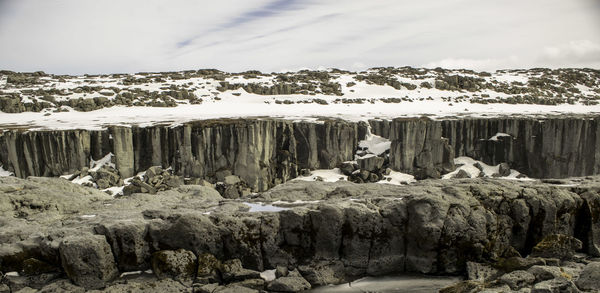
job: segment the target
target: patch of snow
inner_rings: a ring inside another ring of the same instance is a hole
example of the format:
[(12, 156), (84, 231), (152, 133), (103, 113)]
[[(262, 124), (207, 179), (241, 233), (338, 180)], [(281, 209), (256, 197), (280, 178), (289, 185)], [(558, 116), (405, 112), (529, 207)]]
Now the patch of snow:
[(499, 136), (500, 137), (511, 137), (511, 135), (504, 133), (499, 132), (495, 134), (495, 135), (488, 139), (488, 140), (497, 141), (498, 141)]
[(123, 188), (126, 186), (113, 186), (115, 187), (111, 187), (101, 190), (104, 191), (110, 191), (112, 196), (114, 197), (118, 195), (123, 195)]
[(5, 273), (5, 276), (18, 277), (21, 275), (18, 272), (14, 271), (11, 272), (9, 272)]
[(8, 171), (4, 169), (3, 168), (1, 164), (0, 166), (0, 177), (5, 177), (12, 176), (15, 174), (12, 172)]
[[(378, 156), (384, 153), (391, 148), (391, 140), (375, 135), (371, 133), (371, 128), (369, 125), (367, 134), (365, 139), (360, 141), (358, 145), (360, 148), (365, 149), (370, 153)], [(365, 158), (366, 156), (362, 157)]]
[[(452, 172), (446, 174), (442, 176), (442, 179), (450, 179), (454, 177), (460, 170), (466, 171), (470, 176), (470, 178), (478, 178), (481, 171), (484, 177), (492, 177), (492, 175), (499, 172), (499, 165), (493, 166), (488, 165), (481, 161), (479, 161), (469, 157), (464, 156), (462, 157), (458, 157), (453, 160), (456, 165), (463, 164)], [(507, 176), (503, 177), (496, 177), (499, 179), (504, 179), (524, 181), (531, 181), (535, 179), (533, 179), (524, 177), (520, 178), (517, 177), (522, 176), (521, 173), (515, 170), (511, 169), (511, 173)], [(477, 162), (481, 166), (483, 170), (481, 170), (474, 166)]]
[(97, 161), (95, 161), (92, 159), (90, 159), (90, 171), (97, 171), (104, 166), (107, 166), (115, 168), (115, 164), (113, 163), (112, 162), (114, 156), (111, 152), (102, 158)]
[(361, 159), (365, 159), (373, 157), (376, 157), (377, 155), (369, 153), (367, 154), (363, 155), (365, 156), (360, 156), (356, 155), (356, 157), (355, 155), (356, 159), (361, 158)]
[(347, 180), (347, 176), (342, 173), (338, 167), (333, 169), (320, 169), (312, 171), (310, 176), (304, 176), (306, 177), (300, 176), (292, 180), (313, 181), (336, 182), (342, 180)]
[(89, 219), (94, 218), (98, 215), (92, 214), (88, 214), (84, 215), (79, 216), (84, 219)]
[(82, 178), (78, 177), (71, 181), (72, 182), (76, 184), (78, 184), (82, 185), (87, 183), (96, 185), (93, 183), (93, 179), (91, 175), (88, 175)]
[(279, 200), (272, 203), (274, 205), (300, 205), (309, 204), (313, 204), (321, 202), (320, 200), (309, 201), (297, 200), (296, 200), (292, 202), (288, 201), (283, 201)]
[(122, 278), (126, 276), (134, 275), (138, 275), (142, 274), (142, 271), (132, 271), (128, 272), (125, 272), (121, 273), (120, 278)]
[[(403, 185), (416, 182), (416, 180), (413, 175), (395, 171), (391, 171), (390, 175), (385, 175), (383, 180), (378, 181), (377, 183), (385, 184), (402, 185)], [(391, 178), (388, 182), (387, 178)]]
[(267, 283), (268, 282), (272, 281), (276, 279), (276, 273), (275, 275), (276, 270), (274, 269), (270, 270), (266, 270), (260, 273), (260, 277), (264, 279)]
[(246, 206), (250, 207), (249, 213), (250, 212), (277, 212), (287, 210), (289, 210), (289, 208), (278, 207), (268, 204), (259, 203), (255, 203), (243, 202)]

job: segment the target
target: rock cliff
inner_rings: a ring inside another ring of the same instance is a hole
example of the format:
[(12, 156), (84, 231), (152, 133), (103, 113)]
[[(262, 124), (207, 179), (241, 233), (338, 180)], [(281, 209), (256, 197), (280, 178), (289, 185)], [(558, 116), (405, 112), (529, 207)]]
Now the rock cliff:
[(126, 127), (111, 127), (103, 131), (72, 130), (56, 131), (5, 131), (0, 137), (1, 152), (0, 157), (2, 164), (21, 178), (29, 176), (57, 176), (72, 173), (88, 165), (90, 159), (99, 159), (110, 152), (114, 153), (116, 167), (124, 178), (130, 177), (155, 165), (174, 168), (176, 174), (188, 177), (212, 176), (217, 171), (228, 170), (242, 178), (254, 191), (261, 191), (296, 177), (301, 169), (331, 169), (345, 161), (352, 160), (357, 143), (366, 133), (366, 124), (334, 120), (329, 120), (313, 123), (271, 119), (223, 119), (199, 121), (178, 126)]
[[(252, 204), (262, 206), (256, 201), (287, 204), (265, 212), (249, 212), (248, 202), (223, 200), (213, 188), (192, 185), (153, 194), (139, 194), (113, 199), (99, 191), (78, 186), (64, 180), (49, 178), (24, 179), (0, 177), (0, 220), (4, 223), (0, 253), (0, 268), (4, 271), (22, 271), (24, 263), (35, 261), (65, 272), (77, 285), (92, 288), (104, 287), (114, 279), (118, 270), (144, 270), (155, 265), (156, 252), (189, 255), (189, 259), (212, 259), (217, 262), (238, 264), (238, 270), (247, 275), (257, 275), (256, 271), (282, 267), (297, 270), (312, 286), (339, 283), (367, 275), (385, 275), (393, 273), (414, 272), (432, 274), (464, 274), (469, 261), (482, 263), (499, 262), (517, 256), (540, 255), (543, 263), (559, 262), (539, 253), (558, 244), (551, 239), (565, 239), (578, 244), (575, 249), (596, 257), (600, 243), (597, 233), (600, 226), (597, 217), (600, 197), (597, 178), (578, 182), (576, 187), (554, 186), (537, 182), (532, 183), (487, 179), (439, 181), (425, 181), (409, 186), (378, 184), (331, 183), (293, 181), (276, 187), (257, 196)], [(95, 279), (87, 280), (71, 267), (80, 267), (94, 272)], [(79, 260), (82, 250), (86, 252), (90, 262), (103, 265), (92, 266)], [(200, 272), (191, 269), (184, 272), (187, 277), (199, 276)], [(225, 265), (219, 268), (225, 279)], [(207, 267), (200, 267), (208, 273)]]
[[(367, 134), (367, 123), (336, 120), (326, 120), (318, 122), (299, 122), (276, 119), (220, 119), (198, 121), (176, 126), (162, 125), (147, 127), (110, 127), (105, 130), (30, 131), (10, 130), (0, 134), (0, 162), (4, 168), (14, 172), (17, 177), (38, 176), (56, 176), (73, 173), (89, 164), (90, 159), (97, 160), (111, 152), (115, 155), (115, 164), (124, 179), (153, 166), (172, 167), (177, 175), (201, 178), (214, 175), (217, 171), (228, 170), (240, 177), (255, 191), (263, 191), (297, 176), (302, 169), (329, 169), (337, 167), (344, 161), (352, 160), (359, 141)], [(531, 118), (522, 117), (439, 119), (417, 118), (398, 118), (390, 121), (370, 119), (371, 132), (391, 140), (390, 165), (395, 170), (412, 174), (419, 178), (435, 178), (454, 169), (453, 157), (468, 156), (491, 165), (507, 163), (514, 169), (534, 178), (557, 178), (598, 174), (600, 170), (600, 117), (565, 117)]]
[(369, 123), (373, 133), (393, 140), (390, 156), (393, 168), (411, 173), (424, 168), (421, 166), (435, 167), (438, 171), (450, 167), (447, 156), (467, 156), (494, 165), (507, 162), (512, 168), (534, 178), (560, 178), (598, 174), (600, 170), (600, 119), (596, 116), (558, 116), (545, 118), (523, 117), (477, 118), (458, 118), (434, 120), (425, 118), (416, 119), (400, 118), (392, 120), (370, 120)]

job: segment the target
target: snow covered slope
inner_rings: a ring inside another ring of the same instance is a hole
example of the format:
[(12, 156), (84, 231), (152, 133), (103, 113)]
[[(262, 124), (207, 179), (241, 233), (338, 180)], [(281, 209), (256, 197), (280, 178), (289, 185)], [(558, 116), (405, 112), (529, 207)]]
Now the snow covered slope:
[(600, 113), (600, 71), (589, 69), (543, 69), (499, 71), (492, 73), (464, 70), (402, 68), (377, 68), (362, 72), (351, 72), (334, 69), (323, 71), (305, 71), (282, 73), (264, 73), (253, 71), (238, 73), (227, 73), (215, 70), (206, 70), (160, 73), (66, 76), (49, 75), (41, 72), (31, 73), (0, 72), (0, 129), (19, 127), (38, 129), (102, 128), (108, 124), (138, 124), (143, 126), (159, 123), (180, 123), (186, 121), (211, 118), (268, 116), (295, 119), (315, 119), (319, 117), (337, 117), (351, 120), (426, 115), (434, 117), (455, 116), (484, 116), (508, 114), (539, 115), (567, 113)]

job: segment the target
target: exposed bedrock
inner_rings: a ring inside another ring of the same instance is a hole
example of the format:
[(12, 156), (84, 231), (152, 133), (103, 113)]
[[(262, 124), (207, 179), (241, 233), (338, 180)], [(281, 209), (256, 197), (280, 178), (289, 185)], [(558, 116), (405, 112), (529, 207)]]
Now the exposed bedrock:
[[(263, 191), (289, 179), (297, 177), (302, 169), (332, 169), (345, 161), (352, 160), (359, 141), (365, 138), (367, 127), (366, 123), (335, 120), (327, 120), (319, 122), (298, 122), (276, 119), (221, 119), (192, 122), (177, 126), (125, 127), (110, 127), (106, 130), (23, 131), (9, 130), (0, 134), (0, 161), (3, 168), (14, 172), (17, 177), (38, 176), (56, 176), (73, 173), (88, 165), (90, 159), (98, 160), (111, 151), (115, 156), (115, 164), (124, 179), (153, 166), (172, 167), (177, 175), (200, 178), (213, 176), (217, 171), (228, 170), (243, 179), (253, 191)], [(544, 119), (517, 117), (513, 118), (470, 118), (435, 120), (424, 118), (399, 118), (389, 121), (369, 120), (372, 132), (391, 139), (390, 166), (395, 170), (413, 174), (418, 178), (435, 178), (454, 169), (453, 157), (468, 156), (492, 165), (506, 162), (513, 168), (531, 177), (551, 178), (600, 174), (600, 130), (598, 117), (557, 117)]]
[[(280, 212), (251, 213), (240, 201), (224, 201), (209, 187), (193, 186), (155, 194), (139, 194), (114, 200), (98, 191), (77, 186), (63, 180), (43, 178), (22, 179), (14, 178), (0, 178), (2, 185), (0, 200), (0, 219), (4, 223), (0, 251), (0, 268), (4, 271), (20, 270), (24, 260), (34, 258), (62, 269), (78, 284), (89, 287), (100, 287), (116, 275), (115, 270), (144, 270), (155, 263), (156, 252), (185, 249), (193, 259), (204, 259), (211, 255), (222, 262), (238, 258), (245, 269), (260, 271), (279, 267), (296, 268), (313, 285), (338, 283), (362, 276), (409, 272), (433, 274), (463, 274), (468, 261), (495, 262), (519, 254), (525, 256), (544, 247), (553, 248), (552, 239), (576, 237), (582, 252), (597, 256), (600, 243), (597, 233), (600, 223), (596, 217), (586, 218), (600, 213), (598, 182), (571, 188), (500, 180), (472, 180), (428, 181), (409, 186), (396, 186), (381, 184), (328, 183), (295, 181), (280, 185), (258, 196), (260, 201), (271, 201), (296, 199), (321, 201), (302, 204)], [(68, 257), (84, 252), (102, 266), (95, 266), (97, 280), (81, 279), (69, 264)], [(563, 238), (546, 237), (557, 234)], [(82, 214), (94, 214), (85, 219)]]
[[(491, 165), (496, 165), (504, 162), (509, 163), (510, 167), (535, 178), (560, 178), (598, 174), (600, 170), (600, 118), (593, 116), (570, 117), (566, 116), (558, 116), (549, 118), (506, 117), (498, 118), (465, 118), (434, 120), (425, 118), (417, 119), (398, 118), (391, 121), (381, 120), (369, 120), (373, 133), (392, 139), (392, 147), (390, 158), (393, 168), (408, 171), (421, 168), (424, 163), (431, 161), (437, 170), (444, 169), (448, 162), (443, 159), (449, 152), (456, 156), (468, 156)], [(447, 149), (446, 142), (450, 145), (451, 150)], [(411, 166), (411, 159), (414, 154), (414, 160)]]
[(97, 160), (110, 152), (114, 153), (116, 167), (124, 178), (130, 177), (153, 166), (173, 167), (177, 175), (196, 177), (212, 176), (217, 171), (228, 170), (242, 178), (253, 190), (260, 191), (296, 177), (301, 169), (331, 169), (348, 160), (352, 160), (358, 141), (365, 136), (367, 127), (365, 123), (357, 123), (335, 120), (329, 120), (317, 123), (270, 119), (222, 119), (200, 121), (176, 126), (128, 127), (111, 127), (104, 131), (69, 130), (59, 131), (6, 131), (0, 137), (0, 158), (4, 168), (13, 171), (17, 177), (38, 176), (56, 176), (73, 173), (89, 164), (89, 158)]

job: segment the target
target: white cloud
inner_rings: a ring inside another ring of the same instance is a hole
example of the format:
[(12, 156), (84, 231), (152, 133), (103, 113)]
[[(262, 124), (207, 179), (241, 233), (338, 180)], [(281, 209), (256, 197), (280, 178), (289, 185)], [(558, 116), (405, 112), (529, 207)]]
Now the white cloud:
[(596, 67), (600, 62), (600, 43), (596, 43), (589, 40), (580, 40), (576, 41), (572, 41), (558, 46), (551, 46), (544, 48), (544, 53), (539, 59), (544, 62), (549, 62), (558, 66), (575, 63), (583, 66), (596, 64)]
[[(375, 66), (422, 66), (466, 67), (488, 70), (507, 67), (558, 66), (597, 67), (597, 45), (600, 41), (599, 6), (595, 0), (528, 0), (483, 1), (473, 0), (420, 1), (390, 0), (369, 1), (357, 0), (224, 0), (213, 2), (182, 0), (161, 1), (157, 0), (102, 1), (84, 0), (4, 0), (0, 6), (0, 67), (20, 71), (43, 70), (56, 73), (130, 72), (209, 68), (237, 71), (252, 69), (275, 72), (285, 68), (316, 68), (320, 66), (357, 70)], [(574, 40), (588, 40), (570, 44)]]
[(515, 55), (510, 57), (501, 59), (477, 59), (455, 58), (448, 58), (441, 60), (427, 63), (423, 65), (423, 67), (430, 68), (440, 67), (444, 68), (453, 69), (459, 69), (466, 68), (475, 70), (480, 71), (493, 71), (499, 69), (513, 68), (518, 67), (524, 65)]

